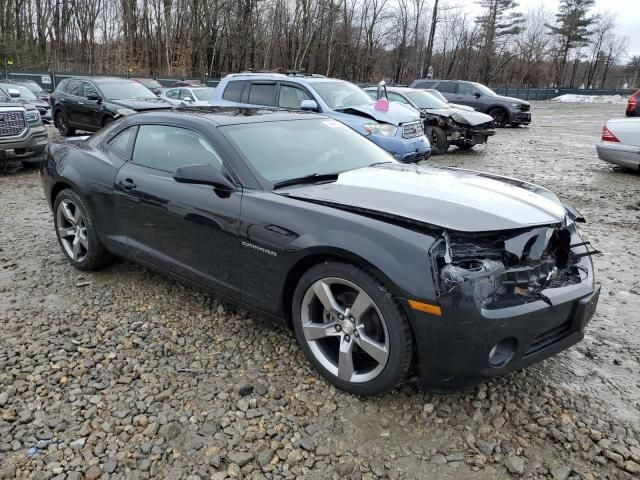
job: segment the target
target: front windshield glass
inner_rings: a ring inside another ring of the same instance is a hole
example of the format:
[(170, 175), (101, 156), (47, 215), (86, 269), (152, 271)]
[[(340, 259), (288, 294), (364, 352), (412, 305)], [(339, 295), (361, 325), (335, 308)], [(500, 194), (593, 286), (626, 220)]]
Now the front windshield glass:
[(123, 82), (111, 82), (99, 83), (98, 85), (105, 98), (109, 100), (132, 99), (143, 98), (156, 99), (157, 97), (154, 93), (141, 84), (133, 81)]
[(444, 103), (448, 103), (448, 101), (444, 95), (437, 90), (433, 89), (427, 89), (426, 92), (432, 95), (443, 102)]
[(492, 90), (484, 85), (477, 83), (473, 83), (473, 84), (483, 95), (490, 96), (497, 96), (497, 94)]
[(26, 83), (25, 82), (24, 86), (34, 93), (37, 93), (35, 94), (42, 92), (43, 90), (37, 83), (33, 83), (30, 82)]
[(162, 85), (157, 81), (153, 79), (144, 79), (139, 81), (142, 85), (150, 89), (153, 88), (162, 88)]
[(211, 97), (214, 89), (212, 88), (192, 88), (191, 90), (196, 100), (201, 101), (208, 101)]
[(315, 118), (301, 120), (252, 123), (227, 126), (220, 129), (223, 133), (254, 168), (261, 177), (274, 183), (315, 174), (321, 175), (334, 174), (378, 163), (396, 163), (395, 159), (387, 152), (337, 120)]
[(314, 82), (313, 87), (320, 96), (331, 109), (336, 110), (352, 107), (366, 105), (374, 103), (372, 99), (364, 91), (354, 84), (344, 81), (332, 81), (326, 82)]
[(37, 98), (32, 91), (25, 87), (21, 85), (15, 84), (2, 84), (0, 85), (5, 91), (9, 91), (9, 89), (13, 89), (18, 90), (21, 98), (29, 100), (37, 100)]
[(447, 109), (451, 107), (434, 96), (427, 92), (421, 91), (408, 91), (404, 93), (408, 98), (420, 108), (431, 109)]

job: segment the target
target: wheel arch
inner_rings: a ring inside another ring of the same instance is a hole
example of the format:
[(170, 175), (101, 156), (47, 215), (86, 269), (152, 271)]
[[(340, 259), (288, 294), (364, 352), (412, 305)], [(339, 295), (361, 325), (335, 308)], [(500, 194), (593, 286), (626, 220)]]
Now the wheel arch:
[(295, 289), (300, 279), (304, 273), (314, 266), (321, 263), (329, 261), (335, 261), (352, 264), (367, 271), (385, 285), (392, 294), (397, 297), (401, 295), (397, 287), (385, 273), (377, 266), (365, 258), (344, 249), (333, 247), (328, 247), (310, 250), (302, 257), (297, 260), (288, 271), (283, 287), (281, 300), (282, 304), (282, 313), (285, 321), (288, 327), (292, 329), (292, 300)]

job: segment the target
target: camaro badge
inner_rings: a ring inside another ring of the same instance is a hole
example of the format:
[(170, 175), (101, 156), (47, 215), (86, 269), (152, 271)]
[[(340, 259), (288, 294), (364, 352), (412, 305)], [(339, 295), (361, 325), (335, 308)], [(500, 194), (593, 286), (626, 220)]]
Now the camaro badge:
[(275, 252), (259, 246), (243, 241), (242, 240), (241, 245), (246, 248), (250, 248), (269, 255), (273, 256), (277, 256), (277, 253)]

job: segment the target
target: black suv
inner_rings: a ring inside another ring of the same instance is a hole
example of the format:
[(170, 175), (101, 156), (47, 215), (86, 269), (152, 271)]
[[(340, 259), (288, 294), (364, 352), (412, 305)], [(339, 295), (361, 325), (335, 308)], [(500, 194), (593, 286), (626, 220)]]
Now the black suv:
[(454, 80), (419, 79), (410, 84), (410, 88), (427, 89), (435, 89), (442, 93), (450, 103), (466, 105), (472, 107), (476, 110), (492, 116), (496, 127), (524, 125), (530, 124), (531, 120), (530, 106), (528, 102), (515, 98), (498, 95), (485, 85), (474, 82)]
[(173, 107), (170, 103), (157, 97), (154, 93), (138, 82), (127, 79), (106, 77), (78, 78), (63, 79), (51, 96), (54, 123), (63, 136), (73, 135), (76, 129), (87, 131), (96, 131), (116, 118), (138, 112)]

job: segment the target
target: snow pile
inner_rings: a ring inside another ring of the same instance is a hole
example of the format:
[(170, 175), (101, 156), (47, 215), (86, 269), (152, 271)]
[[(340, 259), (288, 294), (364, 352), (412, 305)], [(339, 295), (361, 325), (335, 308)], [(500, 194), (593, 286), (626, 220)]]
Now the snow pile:
[(551, 99), (551, 101), (565, 103), (587, 103), (610, 104), (626, 104), (628, 99), (629, 98), (618, 95), (587, 95), (565, 94)]

